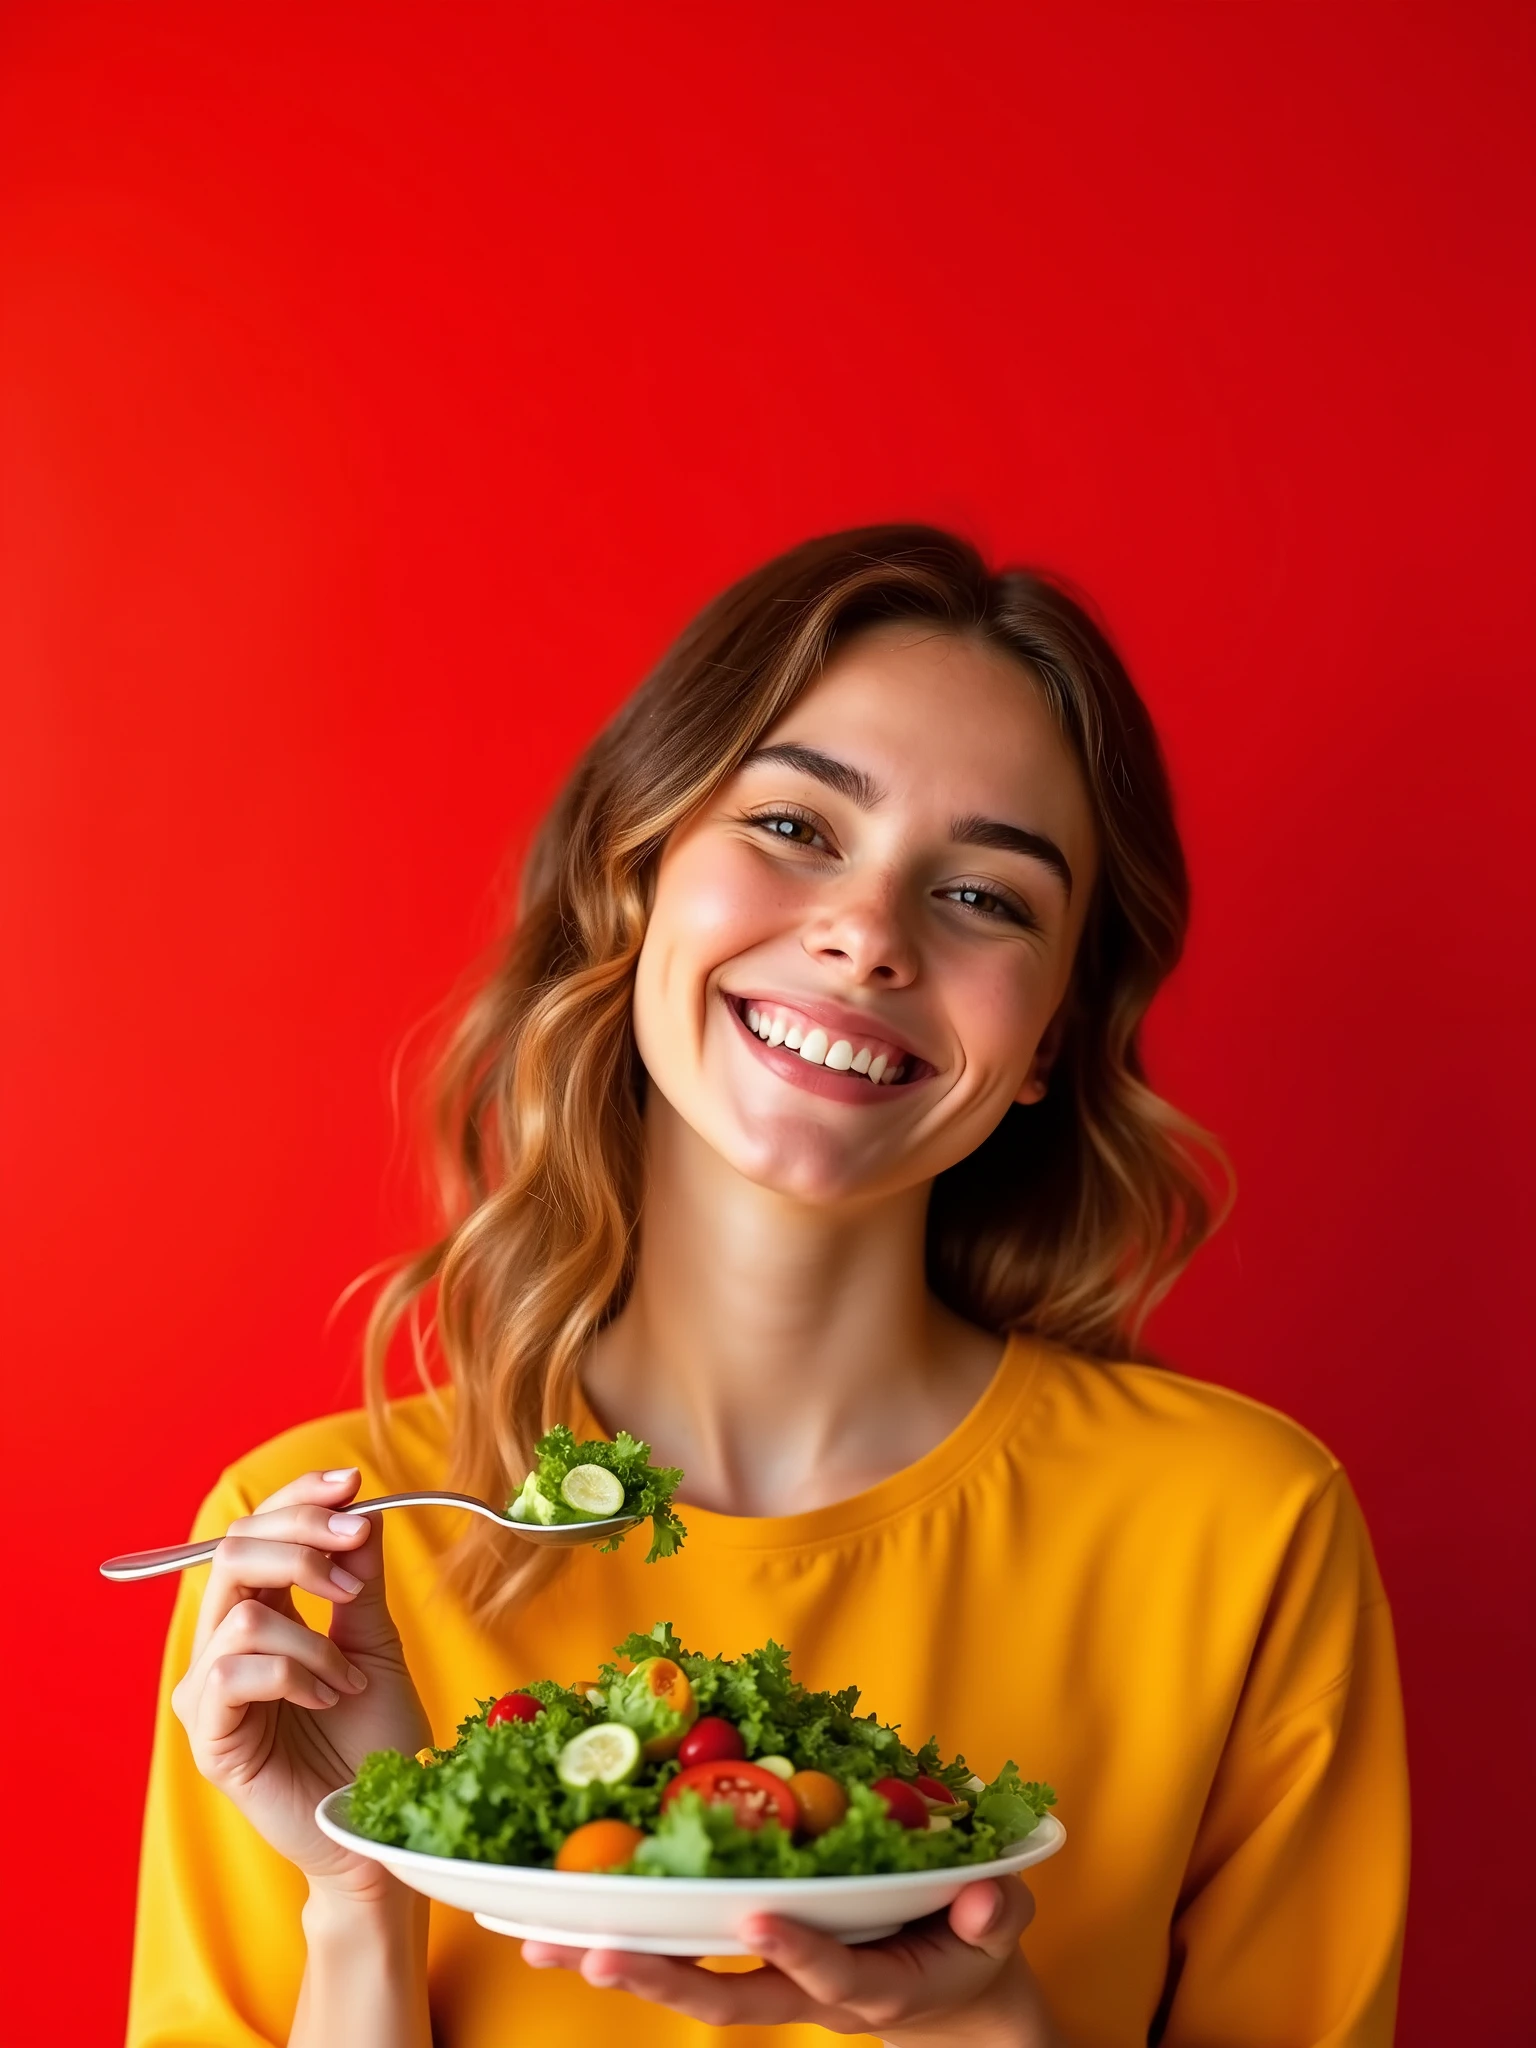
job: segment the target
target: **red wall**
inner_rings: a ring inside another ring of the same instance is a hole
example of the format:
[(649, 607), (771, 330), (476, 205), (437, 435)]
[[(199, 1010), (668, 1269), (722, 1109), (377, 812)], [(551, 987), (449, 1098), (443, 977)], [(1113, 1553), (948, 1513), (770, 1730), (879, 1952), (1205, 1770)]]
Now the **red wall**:
[(291, 1421), (353, 1398), (352, 1323), (323, 1329), (341, 1284), (410, 1229), (412, 1179), (389, 1135), (388, 1060), (488, 929), (498, 865), (579, 744), (702, 598), (750, 562), (812, 530), (907, 513), (959, 524), (997, 554), (1058, 565), (1096, 593), (1167, 733), (1198, 885), (1195, 942), (1154, 1034), (1160, 1077), (1230, 1142), (1244, 1186), (1237, 1218), (1161, 1320), (1168, 1355), (1296, 1413), (1347, 1460), (1371, 1517), (1402, 1638), (1420, 1831), (1402, 2041), (1525, 2041), (1530, 1826), (1529, 1264), (1519, 1260), (1532, 1158), (1528, 770), (1532, 736), (1531, 289), (1533, 18), (1524, 5), (915, 5), (231, 8), (12, 0), (0, 13), (0, 1004), (7, 1360), (8, 1862), (28, 1880), (6, 1983), (9, 2039), (97, 2045), (120, 2027), (152, 1688), (169, 1587), (107, 1588), (92, 1573), (107, 1551), (176, 1536), (222, 1461)]

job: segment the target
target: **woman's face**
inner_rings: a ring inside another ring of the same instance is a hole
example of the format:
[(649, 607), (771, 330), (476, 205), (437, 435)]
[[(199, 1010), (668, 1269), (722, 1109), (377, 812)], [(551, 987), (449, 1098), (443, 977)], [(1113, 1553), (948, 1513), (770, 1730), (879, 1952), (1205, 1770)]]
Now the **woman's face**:
[(977, 1148), (1013, 1103), (1038, 1101), (1046, 1086), (1050, 1027), (1064, 996), (1095, 877), (1095, 827), (1082, 775), (1032, 681), (1016, 662), (979, 642), (911, 621), (872, 629), (849, 643), (743, 766), (665, 846), (634, 990), (636, 1042), (651, 1082), (674, 1112), (745, 1178), (818, 1205), (872, 1198), (928, 1180)]

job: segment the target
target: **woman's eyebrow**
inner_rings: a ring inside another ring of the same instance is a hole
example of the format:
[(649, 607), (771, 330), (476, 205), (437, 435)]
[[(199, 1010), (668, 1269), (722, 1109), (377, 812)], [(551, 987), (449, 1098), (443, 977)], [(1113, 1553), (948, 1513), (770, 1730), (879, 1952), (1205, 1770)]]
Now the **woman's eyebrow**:
[[(865, 771), (812, 748), (787, 742), (757, 749), (744, 760), (743, 768), (774, 763), (802, 772), (828, 786), (863, 809), (873, 809), (884, 799), (885, 792)], [(971, 815), (953, 819), (951, 833), (953, 842), (1015, 853), (1039, 862), (1056, 874), (1069, 898), (1074, 884), (1070, 865), (1058, 845), (1046, 835), (998, 820)]]
[(951, 831), (954, 842), (1017, 853), (1040, 862), (1057, 875), (1070, 899), (1073, 879), (1069, 863), (1060, 848), (1048, 836), (1000, 821), (972, 815), (953, 819)]
[(885, 793), (865, 771), (814, 749), (795, 743), (781, 743), (754, 750), (741, 765), (747, 767), (768, 764), (782, 765), (803, 772), (839, 793), (863, 809), (872, 809), (883, 800)]

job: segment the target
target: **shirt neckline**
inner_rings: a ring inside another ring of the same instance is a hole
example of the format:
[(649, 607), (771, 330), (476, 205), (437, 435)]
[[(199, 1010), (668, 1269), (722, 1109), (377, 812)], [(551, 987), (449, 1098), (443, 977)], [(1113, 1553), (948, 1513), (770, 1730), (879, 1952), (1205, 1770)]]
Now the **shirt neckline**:
[[(792, 1514), (763, 1517), (730, 1515), (680, 1502), (680, 1512), (701, 1547), (739, 1551), (767, 1551), (814, 1547), (871, 1530), (951, 1487), (991, 1450), (1015, 1415), (1034, 1376), (1041, 1355), (1038, 1345), (1018, 1334), (1010, 1332), (1002, 1356), (986, 1389), (956, 1427), (920, 1459), (867, 1489), (825, 1506)], [(573, 1392), (571, 1425), (579, 1436), (612, 1439), (595, 1418), (579, 1385)]]

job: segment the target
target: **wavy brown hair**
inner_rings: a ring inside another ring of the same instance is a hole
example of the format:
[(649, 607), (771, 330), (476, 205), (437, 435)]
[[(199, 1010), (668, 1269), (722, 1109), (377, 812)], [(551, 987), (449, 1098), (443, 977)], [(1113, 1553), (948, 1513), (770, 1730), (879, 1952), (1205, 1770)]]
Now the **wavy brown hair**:
[[(1165, 767), (1149, 716), (1105, 633), (1062, 583), (1031, 569), (989, 570), (972, 546), (935, 528), (890, 524), (810, 540), (739, 580), (696, 618), (581, 757), (530, 848), (511, 935), (469, 1000), (437, 1062), (435, 1132), (442, 1225), (438, 1240), (394, 1268), (375, 1299), (364, 1344), (368, 1398), (381, 1442), (387, 1447), (386, 1361), (403, 1323), (424, 1380), (438, 1355), (454, 1388), (450, 1483), (490, 1499), (506, 1498), (523, 1477), (539, 1434), (564, 1415), (586, 1345), (627, 1298), (640, 1208), (643, 1078), (632, 1035), (630, 998), (660, 854), (670, 832), (699, 808), (822, 672), (833, 651), (866, 626), (909, 617), (978, 639), (1012, 656), (1048, 706), (1079, 760), (1096, 818), (1101, 861), (1044, 1101), (1011, 1109), (981, 1147), (935, 1180), (926, 1235), (930, 1287), (956, 1312), (992, 1332), (1027, 1331), (1097, 1359), (1133, 1354), (1145, 1316), (1221, 1217), (1229, 1183), (1220, 1148), (1146, 1084), (1138, 1033), (1152, 997), (1179, 958), (1188, 919), (1188, 881)], [(488, 1531), (463, 1543), (455, 1565), (475, 1606), (488, 1614), (548, 1566), (541, 1552), (509, 1572), (504, 1543)]]

